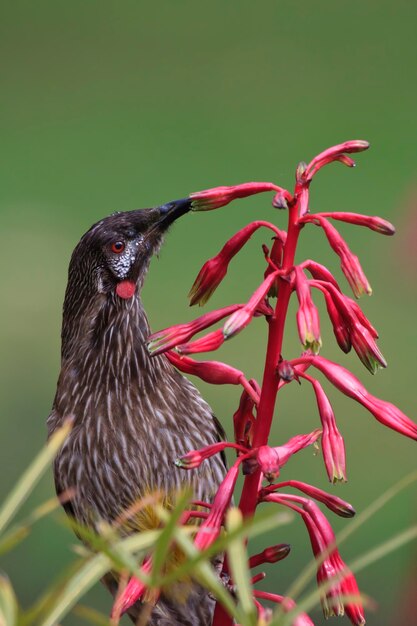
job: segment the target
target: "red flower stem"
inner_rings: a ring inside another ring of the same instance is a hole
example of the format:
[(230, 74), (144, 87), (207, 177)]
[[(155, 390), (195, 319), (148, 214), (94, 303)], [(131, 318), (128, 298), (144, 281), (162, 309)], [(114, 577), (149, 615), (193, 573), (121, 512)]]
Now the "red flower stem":
[[(257, 413), (257, 418), (253, 441), (253, 448), (267, 444), (274, 412), (279, 382), (277, 367), (282, 349), (283, 337), (289, 302), (292, 291), (292, 285), (284, 278), (280, 277), (278, 295), (274, 314), (269, 321), (268, 341), (263, 380)], [(299, 207), (298, 194), (296, 194), (296, 202), (289, 207), (287, 239), (284, 245), (284, 251), (282, 269), (283, 276), (290, 272), (294, 265), (296, 249), (300, 230), (298, 222), (299, 214)], [(241, 511), (244, 517), (248, 517), (254, 514), (258, 501), (258, 488), (261, 476), (260, 468), (253, 473), (246, 476), (239, 505)], [(213, 619), (213, 626), (232, 626), (233, 621), (219, 602), (217, 601)], [(225, 558), (223, 572), (228, 573), (227, 559)]]

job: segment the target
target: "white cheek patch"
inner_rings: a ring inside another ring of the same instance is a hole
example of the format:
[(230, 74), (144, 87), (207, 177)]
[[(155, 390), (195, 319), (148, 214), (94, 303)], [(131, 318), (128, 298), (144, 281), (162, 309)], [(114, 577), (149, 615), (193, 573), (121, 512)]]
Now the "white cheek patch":
[(116, 277), (123, 280), (128, 274), (135, 261), (138, 251), (139, 246), (143, 238), (141, 238), (134, 241), (127, 242), (125, 250), (120, 254), (112, 254), (109, 260), (109, 264)]

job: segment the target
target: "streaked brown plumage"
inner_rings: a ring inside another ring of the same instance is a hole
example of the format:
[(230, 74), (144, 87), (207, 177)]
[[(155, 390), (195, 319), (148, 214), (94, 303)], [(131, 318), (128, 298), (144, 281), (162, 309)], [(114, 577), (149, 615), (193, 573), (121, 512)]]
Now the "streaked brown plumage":
[[(76, 487), (76, 496), (65, 508), (78, 522), (97, 529), (100, 519), (111, 523), (134, 502), (156, 489), (170, 496), (187, 482), (191, 483), (196, 499), (211, 501), (225, 472), (223, 460), (217, 455), (196, 470), (185, 472), (174, 465), (173, 460), (188, 451), (218, 441), (222, 436), (222, 431), (210, 408), (193, 385), (176, 370), (164, 356), (149, 357), (144, 344), (151, 331), (139, 295), (152, 255), (159, 250), (164, 232), (175, 219), (189, 210), (189, 200), (183, 200), (160, 207), (115, 214), (97, 222), (83, 237), (72, 254), (63, 313), (61, 370), (52, 411), (48, 419), (49, 436), (71, 415), (75, 426), (55, 461), (54, 470), (57, 493)], [(162, 597), (152, 614), (150, 624), (202, 626), (211, 623), (212, 601), (205, 591), (195, 585), (185, 603), (172, 597)], [(120, 297), (115, 289), (124, 281), (136, 285), (135, 295), (128, 298)], [(133, 620), (139, 615), (141, 608), (138, 603), (130, 613)], [(107, 584), (114, 593), (116, 586), (108, 577)]]

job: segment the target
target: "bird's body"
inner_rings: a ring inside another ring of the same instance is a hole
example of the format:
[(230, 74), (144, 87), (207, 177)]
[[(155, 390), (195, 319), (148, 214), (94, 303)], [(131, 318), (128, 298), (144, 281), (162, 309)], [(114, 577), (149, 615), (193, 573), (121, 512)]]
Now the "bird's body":
[[(112, 215), (93, 226), (80, 241), (72, 256), (64, 305), (61, 370), (52, 412), (48, 420), (49, 436), (70, 416), (73, 420), (73, 428), (55, 461), (54, 469), (57, 493), (75, 488), (75, 496), (65, 507), (78, 523), (98, 530), (100, 520), (112, 524), (136, 502), (157, 490), (168, 502), (172, 502), (177, 492), (186, 484), (191, 484), (195, 499), (211, 501), (226, 471), (222, 459), (216, 457), (189, 473), (174, 466), (174, 459), (193, 449), (216, 442), (222, 437), (221, 429), (210, 408), (193, 385), (172, 366), (165, 356), (149, 357), (145, 343), (151, 331), (139, 295), (151, 256), (159, 248), (164, 230), (176, 216), (174, 209), (165, 207)], [(186, 599), (162, 598), (152, 613), (150, 625), (184, 624), (198, 626), (211, 623), (212, 601), (205, 591), (195, 585)], [(126, 532), (145, 529), (152, 523), (143, 515), (124, 527)], [(130, 613), (135, 619), (141, 610), (138, 604)]]

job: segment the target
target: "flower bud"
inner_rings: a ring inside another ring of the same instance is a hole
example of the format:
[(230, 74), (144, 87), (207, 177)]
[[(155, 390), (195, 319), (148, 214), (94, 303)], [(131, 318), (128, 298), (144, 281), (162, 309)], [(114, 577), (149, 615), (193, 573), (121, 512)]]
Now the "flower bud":
[(227, 448), (232, 448), (246, 453), (247, 449), (237, 444), (229, 442), (222, 441), (218, 443), (209, 445), (197, 450), (193, 450), (175, 460), (174, 462), (176, 466), (187, 470), (194, 469), (200, 466), (203, 461), (224, 450)]
[(290, 196), (289, 192), (272, 183), (266, 182), (251, 182), (233, 186), (222, 186), (192, 193), (188, 196), (192, 199), (191, 206), (191, 211), (206, 211), (215, 209), (226, 205), (235, 199), (242, 198), (268, 191), (274, 191), (285, 196)]
[(320, 437), (322, 430), (317, 429), (308, 434), (297, 435), (288, 440), (286, 444), (273, 448), (277, 453), (279, 460), (279, 468), (283, 467), (292, 455), (312, 444)]
[(189, 293), (190, 302), (190, 306), (197, 304), (201, 306), (206, 303), (223, 279), (227, 272), (230, 261), (241, 249), (249, 240), (255, 231), (262, 227), (270, 228), (279, 238), (281, 231), (269, 222), (257, 220), (249, 224), (239, 231), (228, 240), (219, 253), (204, 264), (193, 284)]
[(395, 226), (386, 220), (377, 216), (371, 216), (354, 213), (344, 212), (331, 212), (329, 213), (319, 213), (317, 216), (334, 219), (348, 223), (365, 227), (384, 235), (391, 236), (395, 234)]
[(211, 326), (239, 309), (243, 305), (235, 304), (207, 313), (188, 323), (174, 325), (151, 335), (147, 341), (147, 349), (151, 355), (156, 355), (171, 349), (186, 342), (199, 332)]
[(321, 346), (320, 327), (318, 311), (312, 300), (308, 281), (300, 267), (295, 267), (295, 285), (299, 306), (297, 313), (297, 323), (300, 340), (305, 349), (311, 349), (314, 354), (318, 353)]
[(222, 330), (215, 330), (192, 342), (184, 344), (177, 346), (177, 350), (179, 354), (189, 354), (212, 351), (216, 350), (223, 344), (225, 339)]
[(325, 233), (331, 247), (341, 259), (341, 268), (354, 294), (357, 298), (365, 294), (372, 295), (372, 290), (368, 281), (363, 271), (357, 256), (353, 254), (340, 234), (325, 218), (319, 218), (319, 223)]
[(290, 544), (281, 543), (267, 548), (262, 552), (249, 558), (249, 567), (252, 568), (261, 565), (265, 563), (275, 563), (287, 557), (290, 552), (291, 548)]
[(278, 366), (277, 370), (279, 378), (287, 383), (292, 381), (294, 378), (295, 374), (294, 369), (289, 361), (285, 360), (281, 360)]
[(306, 182), (309, 182), (320, 169), (327, 164), (333, 161), (340, 161), (350, 167), (354, 166), (354, 160), (344, 156), (344, 153), (354, 153), (362, 151), (370, 147), (368, 141), (356, 140), (352, 140), (332, 147), (324, 151), (315, 157), (308, 165), (304, 174), (304, 178)]
[(223, 327), (223, 333), (226, 339), (229, 339), (242, 330), (250, 323), (259, 305), (266, 296), (278, 273), (274, 272), (268, 276), (253, 294), (248, 302), (239, 310), (232, 314), (230, 318), (226, 322)]
[(244, 377), (244, 373), (222, 362), (214, 361), (196, 361), (188, 357), (179, 355), (172, 351), (168, 351), (166, 355), (171, 363), (181, 371), (185, 373), (192, 374), (211, 384), (226, 384), (239, 385)]
[(201, 525), (194, 539), (194, 544), (198, 549), (203, 550), (207, 548), (216, 540), (220, 533), (221, 527), (225, 513), (230, 504), (237, 478), (241, 460), (239, 457), (228, 471), (222, 482), (218, 488), (209, 514), (207, 518)]
[(273, 448), (266, 445), (258, 448), (257, 451), (257, 461), (260, 468), (266, 479), (270, 482), (274, 480), (279, 476), (280, 468), (280, 460), (279, 453), (277, 448)]
[(265, 488), (263, 492), (268, 493), (288, 486), (299, 490), (308, 495), (309, 497), (321, 502), (329, 509), (340, 517), (349, 518), (353, 517), (356, 513), (355, 509), (347, 502), (338, 497), (328, 493), (307, 483), (295, 480), (289, 480)]
[(320, 356), (311, 357), (306, 355), (300, 360), (304, 363), (309, 363), (320, 370), (328, 379), (332, 384), (338, 388), (341, 392), (355, 400), (361, 404), (369, 411), (373, 414), (377, 421), (407, 437), (417, 440), (417, 425), (399, 409), (390, 403), (381, 400), (370, 394), (355, 376), (345, 368), (335, 363)]
[[(117, 596), (112, 608), (111, 618), (117, 618), (124, 614), (125, 612), (144, 596), (147, 591), (147, 587), (145, 583), (132, 575), (124, 590)], [(151, 557), (149, 557), (142, 563), (141, 570), (143, 574), (148, 575), (151, 571), (153, 562)], [(159, 592), (155, 590), (149, 590), (151, 595), (150, 601), (156, 602), (156, 601), (159, 596)]]

